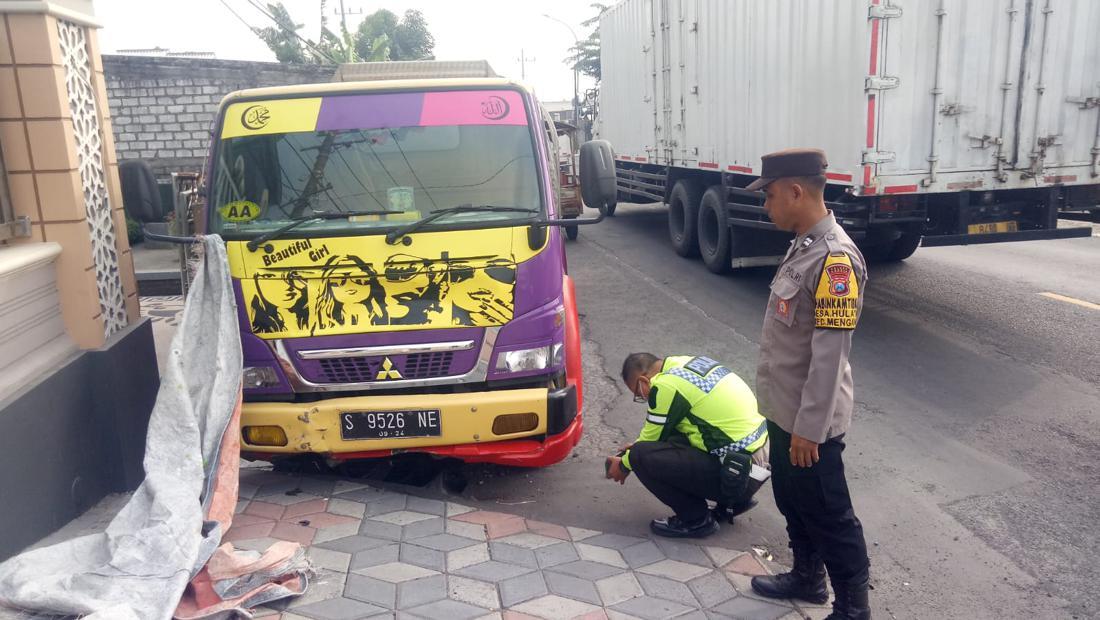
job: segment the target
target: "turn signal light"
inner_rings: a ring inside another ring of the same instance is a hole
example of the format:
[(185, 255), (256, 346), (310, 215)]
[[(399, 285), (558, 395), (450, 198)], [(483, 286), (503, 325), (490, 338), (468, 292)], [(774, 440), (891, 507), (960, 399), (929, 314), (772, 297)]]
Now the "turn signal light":
[(246, 443), (253, 445), (268, 446), (287, 446), (288, 440), (285, 432), (280, 426), (246, 426), (242, 430)]
[(492, 428), (492, 432), (496, 435), (504, 435), (530, 431), (536, 429), (539, 423), (539, 418), (537, 414), (533, 413), (523, 413), (519, 414), (509, 414), (497, 416), (494, 420)]

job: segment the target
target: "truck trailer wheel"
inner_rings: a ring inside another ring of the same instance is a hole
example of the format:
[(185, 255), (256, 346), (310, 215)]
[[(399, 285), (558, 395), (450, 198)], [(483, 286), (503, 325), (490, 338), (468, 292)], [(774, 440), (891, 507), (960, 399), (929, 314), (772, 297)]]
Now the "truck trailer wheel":
[(677, 254), (684, 257), (698, 256), (697, 228), (698, 214), (702, 191), (698, 183), (690, 179), (682, 179), (676, 183), (671, 193), (668, 206), (669, 210), (669, 227), (670, 239)]
[(698, 214), (698, 240), (699, 252), (703, 262), (710, 271), (719, 274), (727, 273), (731, 268), (730, 256), (731, 246), (731, 231), (728, 224), (728, 217), (722, 187), (717, 185), (707, 189), (701, 198)]
[(904, 260), (910, 257), (920, 245), (922, 238), (920, 231), (906, 231), (897, 239), (893, 243), (883, 254), (883, 260), (886, 262), (896, 262)]

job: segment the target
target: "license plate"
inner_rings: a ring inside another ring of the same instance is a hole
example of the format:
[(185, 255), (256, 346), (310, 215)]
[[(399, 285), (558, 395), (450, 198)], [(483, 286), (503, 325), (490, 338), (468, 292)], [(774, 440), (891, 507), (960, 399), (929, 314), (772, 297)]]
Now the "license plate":
[(976, 224), (972, 224), (968, 226), (968, 234), (986, 234), (997, 233), (1018, 232), (1018, 226), (1016, 221), (1006, 221), (1002, 222), (996, 222)]
[(377, 411), (363, 412), (345, 412), (340, 415), (342, 440), (409, 438), (414, 437), (436, 437), (441, 435), (441, 422), (440, 409), (424, 410)]

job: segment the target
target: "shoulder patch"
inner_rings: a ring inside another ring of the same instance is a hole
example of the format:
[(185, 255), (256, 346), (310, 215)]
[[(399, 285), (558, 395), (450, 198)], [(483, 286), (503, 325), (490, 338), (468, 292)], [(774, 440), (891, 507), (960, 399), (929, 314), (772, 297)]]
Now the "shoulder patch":
[(702, 377), (704, 377), (711, 371), (720, 365), (718, 362), (706, 357), (700, 356), (694, 358), (684, 365), (684, 367)]
[(816, 328), (839, 329), (855, 329), (859, 316), (859, 283), (850, 258), (846, 253), (831, 253), (825, 260), (815, 294), (815, 324)]

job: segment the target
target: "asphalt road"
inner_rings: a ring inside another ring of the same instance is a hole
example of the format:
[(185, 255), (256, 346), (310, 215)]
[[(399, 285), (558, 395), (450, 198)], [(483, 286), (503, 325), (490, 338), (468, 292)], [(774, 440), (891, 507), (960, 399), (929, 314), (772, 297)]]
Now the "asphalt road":
[[(1100, 306), (1100, 237), (968, 247), (923, 248), (905, 263), (873, 266), (853, 353), (857, 406), (845, 456), (857, 513), (864, 523), (872, 558), (876, 618), (1083, 618), (1100, 616), (1100, 527)], [(568, 245), (570, 270), (576, 280), (584, 337), (586, 435), (576, 453), (561, 465), (533, 471), (487, 467), (472, 468), (466, 501), (566, 524), (644, 536), (649, 520), (668, 512), (633, 479), (621, 487), (603, 479), (603, 457), (636, 435), (645, 414), (617, 379), (624, 355), (641, 349), (661, 354), (703, 354), (720, 359), (752, 384), (771, 271), (764, 268), (721, 277), (707, 272), (700, 262), (677, 258), (667, 240), (664, 209), (659, 206), (620, 205), (617, 217), (581, 230), (580, 241)], [(741, 549), (764, 547), (782, 561), (789, 560), (783, 523), (765, 488), (760, 506), (715, 536), (712, 544)]]

